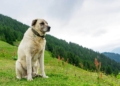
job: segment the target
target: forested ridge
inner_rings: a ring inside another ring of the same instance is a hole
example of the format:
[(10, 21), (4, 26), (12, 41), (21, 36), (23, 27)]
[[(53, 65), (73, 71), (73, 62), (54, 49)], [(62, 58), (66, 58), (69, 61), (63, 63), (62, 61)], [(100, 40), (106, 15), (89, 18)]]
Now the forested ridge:
[[(59, 58), (65, 61), (69, 61), (68, 62), (74, 65), (82, 68), (86, 70), (95, 71), (96, 69), (94, 62), (94, 59), (97, 58), (100, 63), (101, 61), (101, 71), (105, 72), (107, 74), (112, 74), (117, 75), (120, 70), (120, 64), (116, 62), (115, 61), (110, 59), (104, 55), (98, 52), (96, 52), (92, 50), (79, 45), (74, 43), (70, 42), (69, 43), (64, 40), (60, 39), (58, 39), (55, 37), (50, 35), (46, 35), (46, 39), (47, 41), (46, 46), (46, 50), (50, 51), (51, 52), (53, 57), (56, 58), (61, 57)], [(0, 15), (0, 40), (7, 42), (11, 44), (13, 44), (13, 42), (17, 40), (18, 41), (20, 41), (22, 38), (24, 33), (28, 27), (28, 26), (19, 22), (18, 21), (11, 18), (3, 15), (1, 13)]]
[(17, 40), (20, 41), (22, 39), (23, 35), (23, 34), (26, 30), (28, 27), (27, 25), (23, 24), (20, 22), (18, 22), (18, 21), (7, 16), (5, 16), (1, 14), (0, 15), (0, 40), (5, 41), (11, 44), (13, 44), (13, 42)]

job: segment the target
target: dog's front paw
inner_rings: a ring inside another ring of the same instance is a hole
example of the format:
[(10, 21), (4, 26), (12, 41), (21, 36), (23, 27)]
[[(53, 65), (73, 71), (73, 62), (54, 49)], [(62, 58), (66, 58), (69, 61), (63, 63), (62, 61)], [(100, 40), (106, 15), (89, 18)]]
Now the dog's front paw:
[(41, 76), (44, 78), (49, 78), (49, 77), (45, 75), (46, 76)]
[(27, 80), (28, 81), (32, 81), (33, 80), (32, 77), (28, 77)]
[(19, 80), (22, 78), (17, 76), (16, 78)]

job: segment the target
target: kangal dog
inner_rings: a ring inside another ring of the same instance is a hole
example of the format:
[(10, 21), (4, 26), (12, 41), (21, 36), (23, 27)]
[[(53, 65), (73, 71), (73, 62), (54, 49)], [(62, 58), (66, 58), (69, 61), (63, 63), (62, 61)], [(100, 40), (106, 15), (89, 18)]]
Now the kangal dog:
[(41, 75), (44, 78), (48, 78), (48, 76), (46, 76), (44, 69), (44, 53), (46, 42), (45, 37), (45, 33), (50, 31), (50, 27), (51, 28), (48, 24), (44, 19), (36, 19), (32, 21), (32, 24), (30, 28), (28, 28), (28, 29), (25, 33), (23, 38), (18, 48), (18, 60), (16, 62), (16, 77), (19, 79), (23, 78), (27, 78), (28, 82), (29, 81), (33, 80), (33, 77), (40, 75), (38, 73), (38, 67), (40, 67)]

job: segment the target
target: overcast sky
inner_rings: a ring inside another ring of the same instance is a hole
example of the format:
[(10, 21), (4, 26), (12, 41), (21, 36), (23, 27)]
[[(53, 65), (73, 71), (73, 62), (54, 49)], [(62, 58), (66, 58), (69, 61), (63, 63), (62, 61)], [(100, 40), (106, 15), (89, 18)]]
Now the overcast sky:
[(51, 27), (51, 31), (47, 34), (50, 34), (58, 38), (66, 40), (68, 42), (70, 41), (91, 49), (96, 50), (94, 51), (105, 52), (105, 51), (109, 52), (118, 47), (120, 47), (120, 0), (1, 0), (0, 3), (0, 12), (1, 14), (9, 16), (21, 22), (30, 26), (33, 19), (38, 18), (42, 18), (48, 21), (48, 22)]

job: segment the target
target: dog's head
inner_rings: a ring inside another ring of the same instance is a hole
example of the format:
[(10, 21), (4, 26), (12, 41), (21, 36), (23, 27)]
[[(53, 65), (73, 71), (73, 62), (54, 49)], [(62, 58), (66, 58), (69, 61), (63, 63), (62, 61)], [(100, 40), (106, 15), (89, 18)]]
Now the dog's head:
[(45, 33), (45, 32), (49, 32), (51, 27), (48, 25), (47, 21), (46, 21), (43, 19), (36, 19), (32, 21), (32, 28), (33, 26), (35, 30), (36, 29), (39, 33), (39, 31)]

